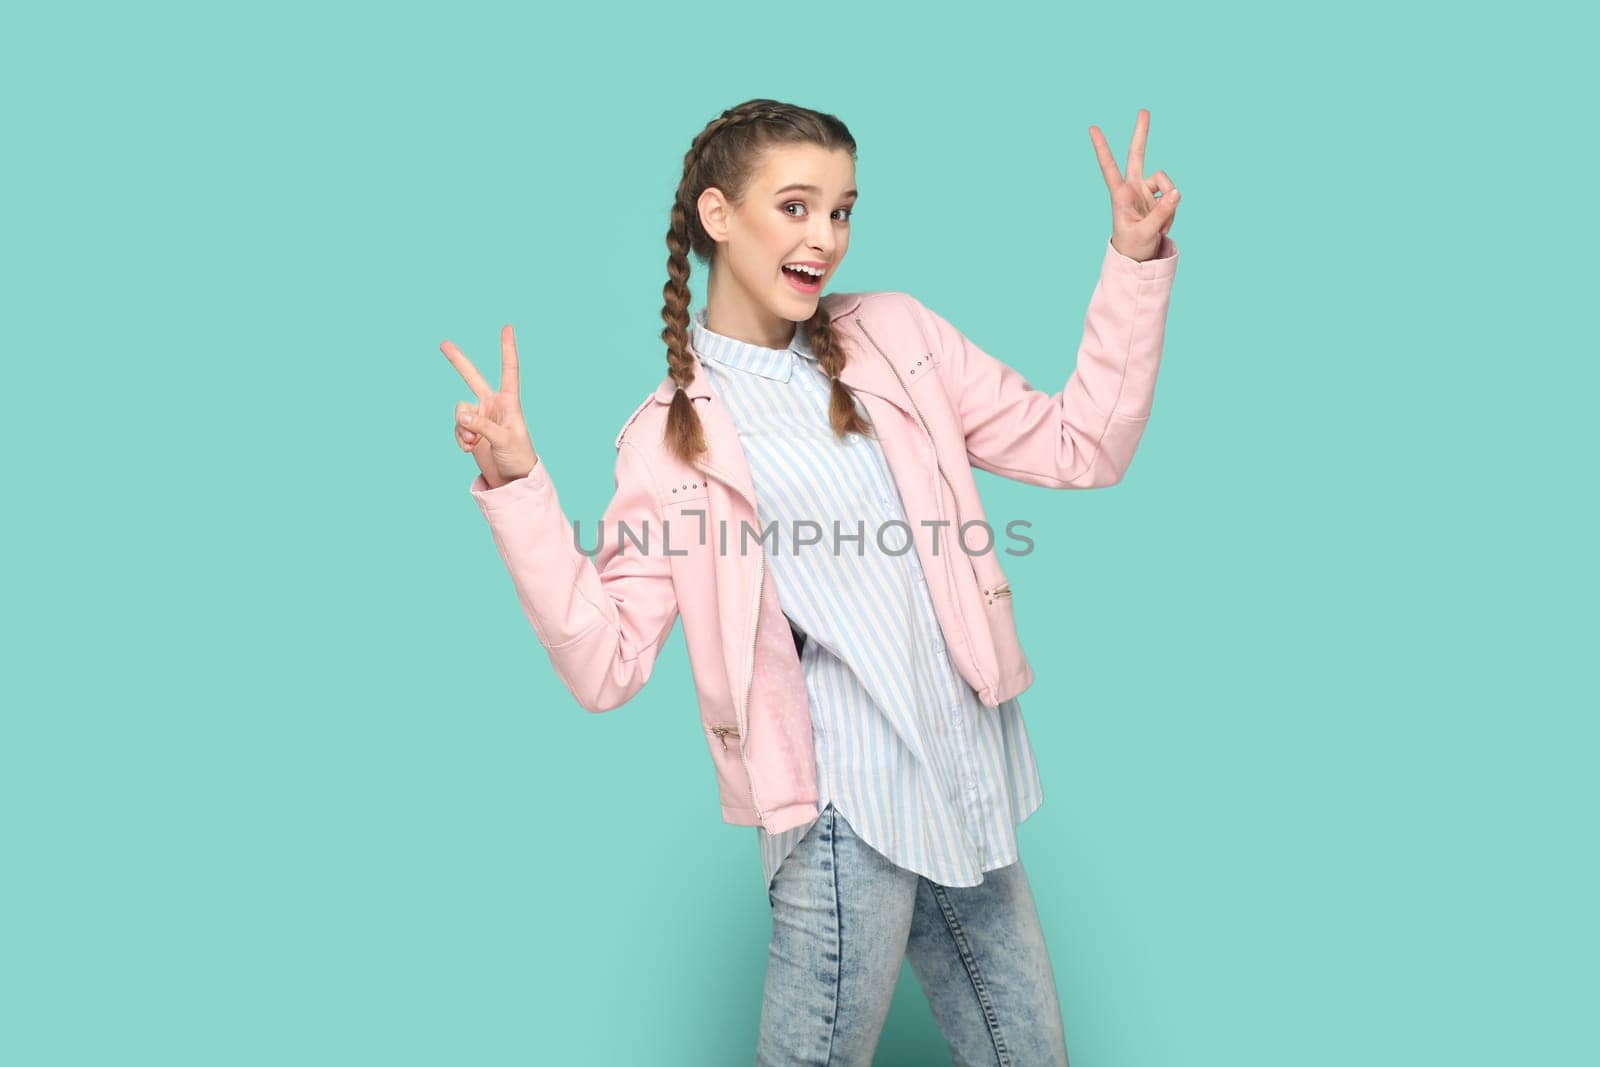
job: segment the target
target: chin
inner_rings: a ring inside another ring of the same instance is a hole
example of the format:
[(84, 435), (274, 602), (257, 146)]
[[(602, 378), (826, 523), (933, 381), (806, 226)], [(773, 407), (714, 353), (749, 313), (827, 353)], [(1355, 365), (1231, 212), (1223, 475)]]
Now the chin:
[[(814, 313), (820, 301), (822, 294), (800, 294), (791, 292), (779, 307), (773, 309), (778, 316), (794, 321), (803, 321), (810, 318)], [(808, 309), (797, 315), (794, 309), (798, 307)]]

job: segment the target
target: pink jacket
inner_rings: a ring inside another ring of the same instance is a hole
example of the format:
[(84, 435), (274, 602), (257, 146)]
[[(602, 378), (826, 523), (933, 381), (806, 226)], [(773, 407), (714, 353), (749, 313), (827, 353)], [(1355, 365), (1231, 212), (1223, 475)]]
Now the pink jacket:
[[(524, 611), (562, 681), (586, 710), (617, 708), (640, 691), (680, 614), (708, 752), (715, 767), (723, 819), (777, 833), (818, 816), (810, 708), (794, 640), (765, 563), (752, 481), (736, 429), (698, 360), (690, 393), (710, 450), (694, 468), (681, 463), (661, 443), (675, 384), (668, 375), (624, 424), (616, 439), (615, 492), (601, 521), (602, 545), (592, 558), (579, 550), (542, 458), (526, 477), (492, 489), (480, 474), (471, 484)], [(995, 706), (1027, 689), (1034, 677), (1016, 633), (1010, 585), (995, 555), (1010, 540), (997, 529), (990, 552), (971, 555), (988, 540), (977, 526), (959, 548), (957, 530), (985, 517), (972, 467), (1057, 490), (1111, 486), (1126, 472), (1150, 415), (1177, 252), (1169, 237), (1152, 260), (1137, 263), (1108, 246), (1090, 302), (1075, 369), (1061, 393), (1044, 394), (915, 299), (901, 292), (830, 293), (821, 298), (850, 357), (842, 374), (871, 420), (899, 490), (951, 660), (985, 705)], [(617, 536), (620, 524), (645, 535), (645, 546)], [(593, 545), (597, 527), (583, 515), (584, 542)], [(883, 538), (896, 549), (905, 542), (899, 530)]]

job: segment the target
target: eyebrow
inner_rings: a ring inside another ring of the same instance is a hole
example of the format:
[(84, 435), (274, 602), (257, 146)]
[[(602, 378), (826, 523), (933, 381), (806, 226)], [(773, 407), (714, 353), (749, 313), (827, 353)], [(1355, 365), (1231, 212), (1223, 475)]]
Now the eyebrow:
[[(820, 195), (821, 189), (814, 185), (802, 183), (792, 183), (775, 191), (772, 195), (778, 195), (791, 190), (800, 190)], [(858, 198), (858, 190), (850, 189), (844, 194), (844, 198)]]

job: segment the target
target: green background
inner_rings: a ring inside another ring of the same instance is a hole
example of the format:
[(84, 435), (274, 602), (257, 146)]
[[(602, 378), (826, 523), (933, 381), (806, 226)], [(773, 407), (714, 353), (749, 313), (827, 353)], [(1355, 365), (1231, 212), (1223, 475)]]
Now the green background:
[[(603, 716), (581, 711), (538, 647), (467, 487), (476, 468), (451, 442), (452, 406), (470, 395), (437, 348), (448, 337), (496, 381), (500, 324), (518, 327), (527, 419), (569, 515), (594, 520), (611, 494), (612, 436), (666, 369), (658, 334), (668, 209), (690, 139), (726, 106), (766, 95), (837, 113), (860, 141), (852, 248), (833, 288), (906, 290), (1051, 392), (1067, 379), (1111, 222), (1087, 127), (1103, 128), (1122, 163), (1138, 107), (1152, 109), (1147, 171), (1165, 167), (1184, 195), (1172, 235), (1181, 250), (1153, 419), (1126, 480), (1109, 492), (1056, 493), (979, 473), (990, 519), (1028, 518), (1036, 551), (1008, 563), (1023, 640), (1039, 678), (1020, 699), (1042, 766), (1046, 803), (1018, 832), (1055, 965), (1074, 1067), (1574, 1063), (1591, 1054), (1596, 983), (1594, 725), (1593, 432), (1593, 96), (1573, 7), (1356, 4), (1311, 11), (1280, 5), (663, 5), (603, 8), (160, 5), (37, 8), (5, 15), (7, 460), (5, 707), (0, 745), (0, 1059), (9, 1064), (736, 1064), (752, 1058), (770, 924), (753, 830), (723, 824), (678, 628), (640, 696)], [(904, 969), (876, 1063), (947, 1063), (927, 1002)]]

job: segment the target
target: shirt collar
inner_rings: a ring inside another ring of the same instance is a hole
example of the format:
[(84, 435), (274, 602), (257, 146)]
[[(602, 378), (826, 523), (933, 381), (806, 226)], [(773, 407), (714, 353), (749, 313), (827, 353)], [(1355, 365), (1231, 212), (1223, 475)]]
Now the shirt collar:
[(780, 349), (765, 348), (716, 333), (706, 327), (706, 308), (696, 310), (691, 318), (690, 329), (692, 346), (699, 356), (733, 368), (762, 375), (778, 381), (789, 381), (796, 355), (812, 361), (816, 358), (810, 346), (804, 323), (797, 323), (794, 337), (788, 347)]

